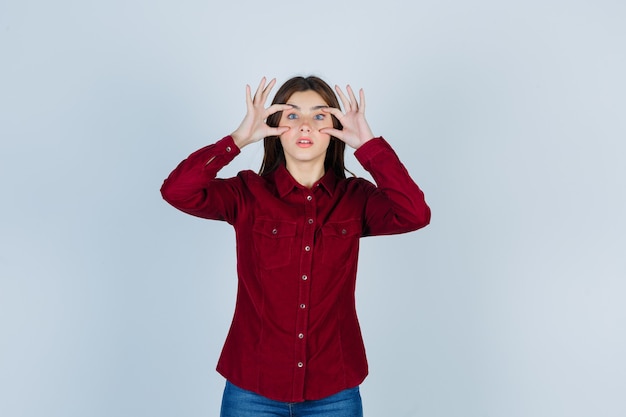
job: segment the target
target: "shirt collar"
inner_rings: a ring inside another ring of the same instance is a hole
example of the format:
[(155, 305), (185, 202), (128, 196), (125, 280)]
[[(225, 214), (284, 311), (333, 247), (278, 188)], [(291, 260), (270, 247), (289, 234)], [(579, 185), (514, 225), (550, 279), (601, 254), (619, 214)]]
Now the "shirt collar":
[[(281, 198), (286, 196), (288, 194), (295, 188), (299, 189), (303, 189), (307, 188), (298, 183), (287, 170), (285, 166), (281, 164), (273, 173), (275, 183), (279, 194)], [(323, 189), (331, 196), (333, 195), (336, 184), (336, 177), (333, 170), (328, 170), (321, 179), (314, 184), (312, 188), (319, 187)]]

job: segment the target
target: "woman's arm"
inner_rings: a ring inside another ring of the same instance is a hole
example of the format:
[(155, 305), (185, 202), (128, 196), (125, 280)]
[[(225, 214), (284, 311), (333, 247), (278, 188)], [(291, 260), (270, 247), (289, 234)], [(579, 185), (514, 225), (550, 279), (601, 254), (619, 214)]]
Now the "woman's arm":
[(430, 222), (430, 209), (426, 203), (422, 192), (410, 176), (389, 144), (383, 138), (375, 138), (365, 118), (365, 99), (363, 88), (359, 92), (359, 102), (350, 86), (347, 86), (347, 97), (337, 85), (336, 90), (342, 102), (345, 112), (333, 108), (323, 109), (335, 116), (343, 126), (342, 130), (328, 128), (323, 131), (336, 137), (355, 149), (355, 156), (363, 166), (373, 177), (378, 187), (371, 187), (364, 209), (365, 216), (364, 235), (377, 235), (409, 232), (425, 226)]
[(372, 176), (378, 187), (372, 187), (364, 208), (364, 235), (381, 235), (403, 233), (416, 230), (429, 224), (431, 216), (430, 208), (425, 201), (423, 192), (413, 180), (389, 144), (382, 138), (374, 138), (366, 143), (355, 152), (355, 157)]
[(273, 105), (266, 109), (265, 102), (275, 82), (274, 78), (266, 87), (266, 79), (263, 77), (253, 99), (250, 86), (246, 85), (246, 95), (247, 113), (239, 127), (230, 135), (215, 143), (193, 153), (179, 165), (168, 177), (163, 184), (161, 191), (163, 198), (173, 206), (189, 214), (200, 217), (222, 220), (232, 223), (242, 202), (240, 177), (222, 180), (216, 178), (218, 172), (240, 153), (241, 148), (266, 136), (280, 135), (290, 128), (270, 128), (265, 121), (267, 117), (274, 113), (291, 107), (283, 105)]
[(161, 187), (161, 194), (166, 201), (180, 210), (192, 215), (205, 218), (230, 221), (234, 220), (237, 204), (237, 191), (240, 182), (238, 178), (234, 178), (227, 180), (217, 180), (216, 176), (219, 170), (225, 166), (241, 152), (231, 136), (227, 136), (219, 141), (196, 151), (178, 165), (170, 174)]

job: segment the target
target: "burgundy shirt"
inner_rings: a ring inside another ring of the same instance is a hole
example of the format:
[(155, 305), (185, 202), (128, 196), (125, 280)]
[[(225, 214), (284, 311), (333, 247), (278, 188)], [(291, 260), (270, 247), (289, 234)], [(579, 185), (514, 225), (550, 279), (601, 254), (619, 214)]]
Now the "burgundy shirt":
[(228, 135), (216, 143), (194, 152), (169, 175), (161, 189), (164, 199), (175, 207), (194, 216), (225, 221), (234, 226), (236, 237), (238, 288), (234, 317), (217, 366), (217, 371), (235, 385), (275, 400), (289, 402), (320, 399), (360, 384), (368, 373), (365, 351), (355, 308), (355, 290), (359, 237), (403, 233), (425, 227), (430, 221), (430, 212), (423, 195), (387, 142), (381, 138), (372, 139), (355, 151), (356, 158), (373, 177), (378, 186), (362, 178), (338, 179), (330, 169), (311, 189), (298, 184), (283, 166), (265, 177), (248, 170), (232, 178), (216, 179), (217, 172), (241, 152)]

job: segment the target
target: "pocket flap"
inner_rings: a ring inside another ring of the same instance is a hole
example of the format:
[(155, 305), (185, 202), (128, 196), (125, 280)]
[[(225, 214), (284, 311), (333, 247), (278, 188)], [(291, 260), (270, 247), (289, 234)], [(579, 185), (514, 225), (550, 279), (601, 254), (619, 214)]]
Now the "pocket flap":
[(266, 219), (257, 219), (253, 227), (253, 231), (270, 238), (283, 238), (296, 236), (297, 223), (280, 220)]
[(328, 223), (322, 227), (322, 235), (329, 237), (345, 238), (349, 237), (360, 236), (362, 231), (361, 228), (361, 223), (357, 220), (351, 220), (349, 221), (344, 221), (340, 222)]

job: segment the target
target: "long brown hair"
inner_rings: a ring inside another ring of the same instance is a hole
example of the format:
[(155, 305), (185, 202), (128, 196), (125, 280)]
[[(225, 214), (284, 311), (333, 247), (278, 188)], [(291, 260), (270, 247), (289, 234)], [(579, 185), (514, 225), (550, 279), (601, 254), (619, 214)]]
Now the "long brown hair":
[[(312, 90), (319, 94), (324, 100), (329, 107), (340, 108), (339, 103), (335, 94), (329, 85), (321, 79), (315, 76), (304, 77), (298, 76), (290, 79), (281, 86), (273, 99), (272, 104), (284, 104), (294, 93)], [(285, 165), (285, 160), (284, 151), (278, 136), (270, 136), (264, 138), (264, 156), (259, 174), (264, 175), (268, 174), (276, 170), (281, 164)], [(332, 136), (327, 150), (324, 165), (326, 172), (330, 169), (334, 171), (335, 175), (339, 178), (346, 178), (344, 160), (345, 143)], [(283, 112), (278, 112), (268, 117), (267, 122), (268, 126), (273, 127), (278, 127)], [(332, 115), (333, 127), (336, 129), (342, 129), (341, 123)]]

